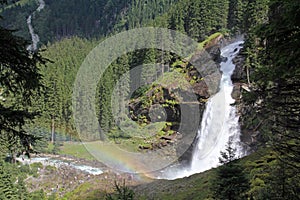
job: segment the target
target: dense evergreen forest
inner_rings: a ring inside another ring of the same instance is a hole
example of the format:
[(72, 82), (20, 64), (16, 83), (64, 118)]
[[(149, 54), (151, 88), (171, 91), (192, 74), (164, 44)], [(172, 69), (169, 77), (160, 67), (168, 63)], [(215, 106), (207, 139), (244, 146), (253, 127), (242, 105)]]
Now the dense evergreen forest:
[[(299, 142), (300, 82), (299, 60), (300, 16), (300, 3), (296, 0), (128, 0), (84, 0), (55, 1), (45, 0), (45, 9), (33, 16), (33, 27), (41, 39), (39, 52), (28, 52), (26, 48), (30, 40), (26, 19), (37, 7), (37, 2), (29, 0), (20, 1), (1, 1), (0, 13), (1, 17), (0, 76), (0, 199), (47, 199), (45, 193), (39, 190), (33, 193), (28, 192), (24, 183), (27, 176), (37, 176), (37, 166), (23, 166), (14, 171), (15, 159), (19, 154), (42, 153), (58, 153), (62, 141), (71, 141), (90, 140), (91, 138), (78, 137), (74, 124), (72, 109), (72, 99), (73, 85), (78, 69), (90, 51), (108, 36), (123, 31), (146, 26), (162, 27), (177, 30), (191, 37), (201, 44), (201, 48), (205, 48), (208, 41), (219, 36), (228, 38), (243, 34), (245, 38), (245, 44), (239, 56), (243, 58), (240, 64), (242, 73), (235, 81), (247, 85), (248, 91), (241, 89), (242, 98), (237, 102), (241, 108), (241, 131), (255, 135), (256, 140), (251, 149), (255, 153), (246, 160), (235, 160), (234, 151), (229, 144), (226, 152), (222, 152), (220, 161), (223, 165), (212, 172), (208, 180), (209, 188), (205, 198), (222, 199), (299, 199), (300, 191), (299, 171), (300, 156)], [(111, 95), (119, 78), (126, 72), (141, 64), (153, 63), (168, 64), (168, 68), (157, 68), (155, 77), (149, 77), (148, 71), (139, 71), (139, 78), (154, 83), (140, 88), (132, 95), (130, 104), (134, 109), (138, 103), (139, 108), (130, 110), (131, 118), (142, 127), (150, 123), (148, 109), (157, 102), (164, 106), (171, 113), (158, 136), (166, 137), (175, 133), (178, 120), (178, 100), (168, 93), (165, 88), (154, 82), (162, 76), (165, 82), (174, 83), (169, 78), (174, 71), (184, 75), (190, 84), (201, 84), (203, 76), (193, 73), (193, 67), (183, 58), (170, 52), (154, 49), (144, 49), (125, 54), (111, 64), (98, 84), (96, 96), (96, 112), (101, 127), (111, 141), (118, 141), (133, 135), (119, 130), (113, 117), (111, 105)], [(136, 75), (130, 74), (126, 88), (118, 88), (126, 94), (135, 83)], [(143, 149), (153, 148), (153, 144), (160, 142), (150, 138), (152, 147), (146, 141), (137, 141), (137, 145)], [(199, 94), (197, 99), (204, 104), (210, 96)], [(159, 95), (167, 98), (158, 100)], [(49, 151), (49, 145), (55, 146)], [(141, 131), (134, 128), (135, 133)], [(128, 197), (133, 195), (130, 191)]]
[[(48, 41), (54, 42), (53, 41), (68, 37), (75, 36), (90, 38), (100, 38), (110, 34), (115, 31), (125, 30), (130, 28), (143, 26), (150, 20), (166, 12), (170, 6), (177, 1), (171, 0), (165, 1), (161, 0), (153, 1), (145, 1), (133, 0), (119, 1), (115, 0), (109, 1), (104, 0), (94, 1), (83, 1), (74, 0), (66, 2), (67, 1), (56, 1), (46, 0), (45, 2), (46, 6), (44, 12), (36, 13), (33, 26), (36, 27), (37, 32), (41, 37), (42, 43), (47, 44)], [(13, 0), (11, 5), (4, 5), (1, 12), (3, 17), (11, 20), (2, 21), (3, 26), (18, 30), (17, 34), (26, 38), (29, 39), (29, 35), (27, 29), (26, 19), (34, 10), (37, 6), (37, 2), (33, 1), (19, 1), (20, 3), (13, 4)]]
[[(49, 66), (41, 69), (45, 83), (48, 87), (46, 94), (46, 98), (42, 98), (37, 101), (39, 106), (43, 105), (47, 112), (43, 112), (43, 117), (39, 122), (46, 124), (55, 123), (56, 128), (70, 136), (75, 134), (74, 128), (72, 124), (71, 99), (72, 85), (79, 67), (85, 57), (91, 49), (97, 45), (98, 41), (96, 38), (102, 38), (109, 33), (120, 31), (136, 27), (147, 26), (156, 26), (168, 28), (180, 31), (192, 37), (198, 41), (203, 41), (210, 35), (216, 32), (221, 32), (224, 34), (243, 32), (244, 27), (242, 18), (247, 16), (242, 15), (245, 2), (239, 1), (237, 7), (235, 2), (223, 1), (217, 0), (215, 1), (173, 1), (138, 1), (128, 2), (124, 5), (113, 1), (104, 2), (98, 1), (88, 4), (86, 2), (76, 3), (45, 2), (46, 4), (45, 11), (36, 14), (41, 15), (45, 15), (50, 12), (49, 16), (41, 16), (42, 20), (37, 15), (33, 23), (38, 22), (40, 25), (33, 24), (42, 41), (47, 44), (41, 48), (48, 49), (43, 54), (45, 58), (49, 58), (55, 62), (47, 64)], [(103, 83), (99, 83), (99, 92), (103, 86), (109, 92), (99, 94), (99, 103), (98, 110), (99, 120), (102, 128), (107, 131), (114, 129), (114, 123), (110, 106), (111, 99), (110, 98), (114, 83), (122, 72), (143, 63), (168, 63), (176, 61), (166, 52), (161, 52), (151, 50), (137, 52), (128, 55), (112, 64), (112, 70), (108, 71)], [(3, 10), (3, 16), (9, 18), (9, 15), (21, 14), (20, 9), (24, 9), (28, 11), (30, 3), (26, 4), (17, 4)], [(14, 21), (2, 20), (7, 22), (3, 26), (20, 30), (16, 33), (23, 36), (28, 35), (26, 28), (21, 28), (27, 20), (23, 20), (18, 22)], [(105, 23), (107, 25), (99, 24), (100, 29), (88, 22), (94, 22), (101, 12), (110, 18), (106, 19), (98, 18), (101, 23)], [(81, 38), (61, 39), (76, 35), (81, 36)], [(60, 38), (62, 42), (46, 43)], [(95, 37), (91, 42), (83, 38), (88, 38)], [(84, 26), (77, 21), (84, 19)], [(111, 21), (111, 16), (116, 16), (115, 21)], [(111, 14), (104, 9), (115, 12)], [(48, 127), (51, 125), (41, 125), (41, 127)], [(51, 30), (43, 30), (48, 27)], [(49, 36), (50, 32), (55, 34)], [(112, 24), (109, 29), (108, 24)], [(214, 15), (211, 13), (219, 13)], [(102, 27), (106, 32), (102, 31)], [(42, 103), (39, 101), (47, 101)], [(83, 4), (90, 7), (83, 6)]]

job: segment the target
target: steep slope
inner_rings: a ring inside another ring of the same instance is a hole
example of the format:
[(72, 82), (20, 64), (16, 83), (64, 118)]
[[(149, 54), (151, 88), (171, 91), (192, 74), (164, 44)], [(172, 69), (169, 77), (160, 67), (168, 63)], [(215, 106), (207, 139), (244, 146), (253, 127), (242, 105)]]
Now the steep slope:
[[(73, 0), (67, 1), (59, 0), (53, 1), (49, 0), (45, 0), (45, 9), (41, 12), (35, 14), (32, 18), (32, 23), (35, 30), (40, 37), (42, 43), (45, 44), (50, 41), (58, 40), (65, 37), (76, 36), (89, 38), (94, 37), (101, 38), (115, 31), (125, 30), (129, 28), (144, 26), (148, 20), (153, 19), (157, 16), (165, 13), (176, 0), (163, 1), (163, 0), (156, 1), (130, 0), (122, 1), (124, 0), (87, 0)], [(0, 24), (6, 27), (18, 30), (18, 34), (29, 40), (28, 30), (24, 18), (27, 18), (37, 7), (37, 3), (32, 0), (26, 1), (19, 1), (15, 4), (11, 4), (2, 7), (1, 14), (6, 20)]]

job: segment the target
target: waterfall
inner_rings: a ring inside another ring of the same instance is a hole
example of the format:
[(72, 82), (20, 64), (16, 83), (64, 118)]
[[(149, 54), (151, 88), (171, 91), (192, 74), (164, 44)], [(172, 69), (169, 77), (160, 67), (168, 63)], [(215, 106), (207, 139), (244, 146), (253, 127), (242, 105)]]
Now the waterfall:
[(231, 95), (233, 89), (233, 85), (231, 80), (231, 76), (235, 68), (235, 66), (232, 61), (235, 56), (239, 51), (243, 42), (239, 41), (231, 44), (225, 47), (221, 50), (221, 55), (227, 58), (227, 61), (221, 63), (222, 77), (220, 83), (220, 91), (207, 102), (206, 107), (201, 124), (201, 128), (198, 132), (197, 141), (198, 139), (197, 145), (193, 153), (190, 172), (192, 174), (201, 172), (217, 166), (219, 162), (220, 152), (225, 150), (228, 142), (231, 141), (233, 148), (237, 148), (237, 155), (242, 157), (243, 153), (240, 143), (240, 135), (239, 118), (236, 112), (235, 106), (230, 105), (235, 102)]
[(219, 165), (219, 157), (221, 156), (220, 152), (225, 150), (229, 140), (232, 144), (232, 147), (237, 149), (236, 155), (241, 158), (244, 154), (243, 149), (240, 144), (240, 129), (238, 121), (240, 119), (236, 113), (236, 108), (232, 105), (235, 101), (231, 96), (233, 89), (233, 85), (231, 80), (231, 76), (235, 68), (235, 66), (232, 61), (233, 59), (242, 47), (243, 41), (237, 41), (221, 49), (221, 55), (226, 58), (226, 61), (221, 63), (222, 79), (221, 77), (219, 92), (210, 98), (206, 104), (206, 106), (198, 133), (196, 139), (196, 145), (192, 154), (191, 164), (189, 167), (173, 166), (160, 172), (164, 174), (157, 178), (172, 179), (185, 177), (208, 170)]
[(27, 18), (27, 23), (29, 31), (31, 36), (32, 44), (27, 47), (27, 50), (32, 52), (37, 50), (37, 45), (40, 40), (39, 37), (34, 31), (32, 24), (32, 18), (36, 12), (40, 12), (43, 8), (44, 10), (45, 4), (44, 0), (38, 0), (39, 5), (37, 9)]

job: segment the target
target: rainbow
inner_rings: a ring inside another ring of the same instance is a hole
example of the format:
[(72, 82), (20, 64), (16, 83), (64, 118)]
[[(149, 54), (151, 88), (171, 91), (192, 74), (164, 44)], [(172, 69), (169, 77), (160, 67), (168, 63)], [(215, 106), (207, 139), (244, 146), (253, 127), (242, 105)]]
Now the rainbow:
[(152, 172), (159, 170), (165, 167), (170, 163), (171, 160), (154, 153), (139, 153), (129, 152), (119, 148), (117, 145), (110, 143), (105, 143), (101, 141), (95, 141), (93, 142), (84, 142), (83, 144), (88, 151), (93, 156), (98, 160), (114, 170), (129, 173), (139, 174), (141, 178), (144, 176), (148, 177), (152, 177)]
[[(114, 171), (118, 172), (135, 174), (135, 177), (139, 177), (140, 179), (144, 179), (149, 180), (149, 178), (153, 178), (152, 172), (162, 169), (168, 165), (170, 161), (165, 159), (160, 156), (156, 154), (138, 153), (130, 152), (120, 148), (119, 146), (113, 143), (109, 142), (105, 142), (98, 140), (100, 141), (86, 142), (82, 142), (82, 144), (91, 155), (97, 160), (101, 162), (106, 165)], [(63, 129), (57, 128), (55, 131), (56, 136), (61, 136), (66, 134)], [(42, 130), (44, 131), (48, 129), (44, 127), (39, 126), (32, 129), (31, 128), (31, 132), (34, 132)]]

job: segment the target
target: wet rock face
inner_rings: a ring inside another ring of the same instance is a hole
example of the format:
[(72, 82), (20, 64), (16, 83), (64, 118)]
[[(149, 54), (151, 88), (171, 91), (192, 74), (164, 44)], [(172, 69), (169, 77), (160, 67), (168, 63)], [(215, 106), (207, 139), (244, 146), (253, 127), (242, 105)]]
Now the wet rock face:
[(193, 86), (193, 88), (194, 92), (202, 98), (206, 99), (210, 97), (210, 94), (209, 93), (207, 83), (206, 85), (205, 81), (202, 81), (198, 83)]
[(232, 94), (232, 98), (237, 102), (237, 110), (240, 116), (239, 121), (241, 129), (241, 141), (244, 145), (244, 149), (248, 152), (254, 151), (257, 147), (257, 140), (259, 140), (260, 134), (253, 127), (249, 126), (248, 118), (253, 115), (252, 110), (254, 108), (251, 108), (243, 102), (242, 95), (242, 91), (248, 92), (241, 88), (246, 85), (247, 79), (246, 69), (244, 68), (245, 60), (245, 56), (241, 53), (240, 52), (233, 60), (233, 62), (236, 66), (234, 71), (231, 77), (234, 86)]
[(221, 48), (219, 44), (212, 46), (206, 49), (206, 50), (214, 61), (218, 63), (220, 63), (227, 60), (225, 59), (227, 58), (225, 58), (221, 56), (221, 52), (220, 48)]
[(244, 56), (243, 56), (239, 54), (239, 55), (236, 56), (233, 60), (233, 62), (236, 66), (234, 71), (231, 77), (232, 80), (235, 84), (235, 82), (239, 82), (246, 79), (246, 74), (243, 66), (244, 66), (245, 59)]
[(220, 36), (212, 40), (208, 45), (207, 44), (205, 49), (211, 57), (211, 59), (217, 63), (218, 65), (218, 67), (221, 62), (226, 62), (227, 58), (221, 56), (221, 49), (228, 41), (222, 36)]
[[(222, 57), (221, 54), (221, 50), (222, 46), (225, 42), (225, 40), (222, 35), (212, 40), (207, 44), (205, 45), (204, 49), (197, 52), (191, 57), (190, 62), (191, 63), (196, 67), (198, 72), (200, 73), (204, 80), (203, 84), (199, 84), (199, 85), (195, 87), (196, 91), (203, 96), (208, 97), (218, 92), (219, 86), (219, 85), (221, 78), (220, 63), (226, 61), (226, 58)], [(202, 85), (206, 84), (206, 86)]]
[[(231, 77), (234, 86), (232, 94), (232, 98), (235, 99), (236, 102), (240, 102), (241, 100), (241, 93), (243, 81), (244, 83), (246, 79), (246, 73), (244, 67), (245, 58), (244, 57), (242, 54), (238, 54), (233, 60), (233, 62), (236, 66)], [(239, 113), (241, 112), (239, 109)]]
[(239, 83), (235, 83), (233, 89), (232, 94), (231, 95), (234, 100), (235, 98), (235, 101), (238, 101), (241, 97), (241, 87)]

